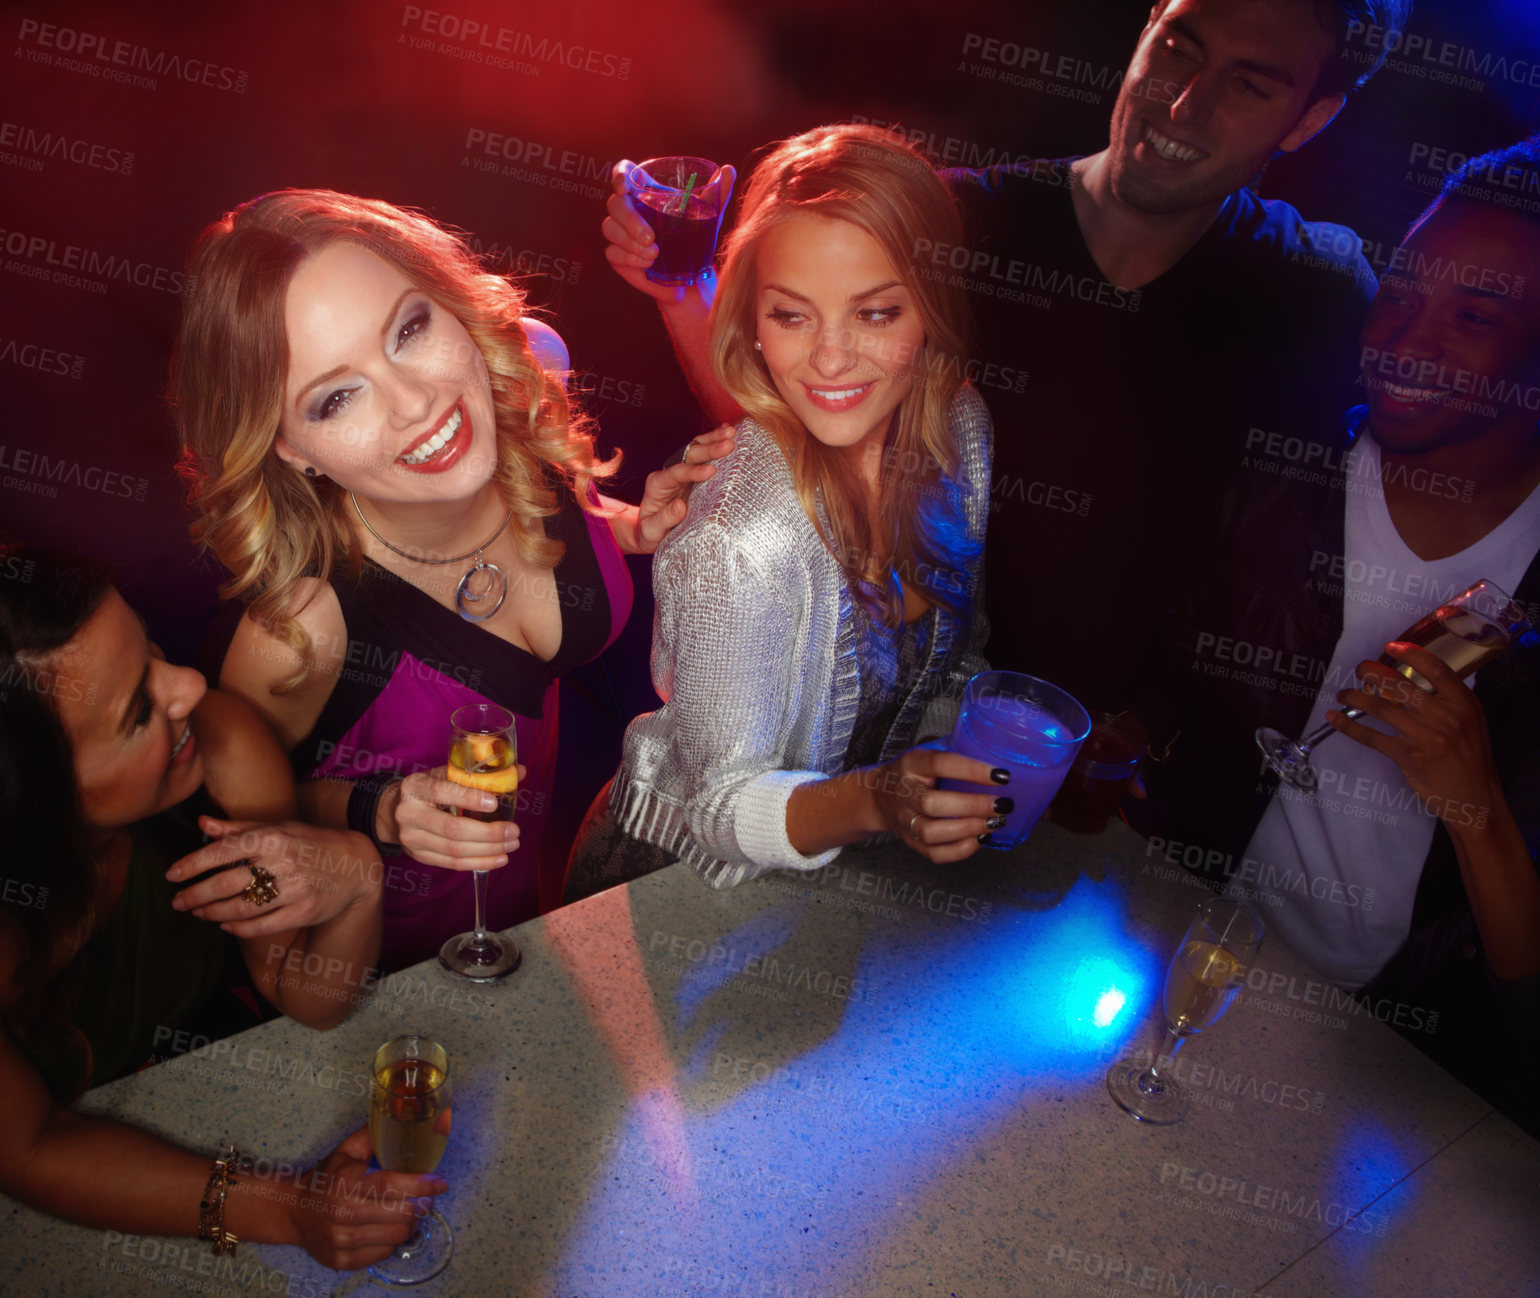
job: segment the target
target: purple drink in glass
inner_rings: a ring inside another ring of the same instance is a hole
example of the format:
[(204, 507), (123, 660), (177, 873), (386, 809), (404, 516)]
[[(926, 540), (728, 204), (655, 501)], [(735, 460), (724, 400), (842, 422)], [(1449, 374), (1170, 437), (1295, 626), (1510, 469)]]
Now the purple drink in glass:
[(730, 186), (719, 166), (704, 158), (680, 156), (650, 159), (634, 166), (626, 174), (627, 194), (638, 213), (646, 220), (656, 236), (657, 255), (645, 274), (652, 282), (674, 286), (689, 286), (711, 270), (717, 237)]
[(684, 195), (652, 190), (637, 195), (657, 240), (658, 254), (646, 273), (651, 281), (672, 285), (689, 284), (711, 266), (721, 217), (713, 202), (692, 193), (686, 201)]
[(1016, 672), (985, 672), (970, 679), (948, 748), (952, 751), (1011, 771), (1008, 785), (982, 785), (953, 780), (940, 780), (939, 788), (1011, 798), (1015, 804), (1004, 827), (991, 833), (990, 847), (1012, 848), (1026, 838), (1058, 791), (1091, 727), (1086, 710), (1069, 694), (1046, 682)]

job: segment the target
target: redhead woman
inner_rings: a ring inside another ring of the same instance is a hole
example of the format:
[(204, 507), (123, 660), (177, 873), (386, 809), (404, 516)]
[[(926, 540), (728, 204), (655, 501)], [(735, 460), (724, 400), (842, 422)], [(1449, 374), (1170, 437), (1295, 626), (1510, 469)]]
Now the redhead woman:
[[(307, 820), (366, 832), (387, 852), (403, 853), (384, 898), (384, 967), (393, 968), (432, 956), (444, 940), (470, 926), (473, 870), (489, 870), (488, 927), (507, 928), (558, 902), (562, 867), (541, 867), (541, 841), (555, 773), (557, 678), (600, 653), (621, 630), (632, 600), (623, 552), (650, 552), (683, 514), (682, 489), (710, 477), (729, 436), (707, 436), (689, 462), (650, 476), (641, 507), (606, 500), (595, 486), (614, 466), (597, 461), (590, 431), (572, 412), (557, 371), (566, 364), (559, 338), (530, 321), (516, 287), (481, 268), (463, 240), (425, 217), (384, 202), (317, 190), (286, 190), (250, 201), (207, 228), (196, 245), (171, 386), (200, 510), (195, 532), (232, 574), (223, 592), (245, 607), (224, 652), (218, 681), (262, 712), (290, 752)], [(487, 810), (492, 796), (449, 783), (444, 776), (452, 711), (486, 701), (513, 712), (520, 759), (528, 769), (513, 825), (454, 816), (444, 808)]]
[[(217, 1221), (199, 1210), (212, 1174), (210, 1154), (182, 1149), (144, 1131), (65, 1107), (73, 1095), (147, 1063), (163, 1043), (247, 1026), (235, 998), (245, 981), (278, 1009), (315, 1028), (337, 1023), (379, 945), (380, 862), (362, 835), (268, 821), (292, 813), (294, 788), (283, 755), (263, 722), (241, 701), (208, 691), (198, 673), (165, 662), (100, 565), (39, 551), (0, 552), (0, 669), (6, 686), (0, 714), (0, 834), (6, 846), (6, 885), (0, 898), (0, 1086), (7, 1099), (0, 1138), (0, 1191), (48, 1213), (123, 1232), (214, 1237), (215, 1228), (249, 1240), (302, 1245), (330, 1267), (356, 1267), (386, 1256), (410, 1231), (411, 1211), (402, 1196), (441, 1192), (438, 1179), (367, 1172), (368, 1132), (355, 1132), (324, 1164), (341, 1196), (301, 1187), (289, 1197), (262, 1197), (242, 1177)], [(301, 928), (299, 914), (318, 905), (330, 918)], [(323, 969), (317, 978), (290, 978), (293, 966)], [(190, 816), (199, 799), (222, 818)], [(178, 892), (175, 885), (210, 871), (210, 877)]]
[(769, 869), (813, 869), (829, 861), (843, 846), (887, 831), (936, 862), (968, 857), (1006, 809), (1003, 799), (937, 789), (939, 778), (1001, 783), (1005, 772), (916, 743), (947, 729), (946, 706), (976, 669), (984, 631), (979, 575), (989, 500), (991, 429), (983, 402), (964, 380), (968, 320), (962, 291), (915, 259), (915, 249), (961, 243), (953, 201), (925, 157), (883, 131), (839, 125), (781, 142), (754, 170), (737, 225), (726, 243), (711, 325), (712, 364), (748, 416), (714, 480), (693, 492), (685, 524), (660, 548), (655, 563), (654, 685), (665, 704), (629, 726), (621, 770), (591, 811), (575, 847), (566, 890), (569, 900), (677, 859), (691, 862), (714, 886), (729, 886)]

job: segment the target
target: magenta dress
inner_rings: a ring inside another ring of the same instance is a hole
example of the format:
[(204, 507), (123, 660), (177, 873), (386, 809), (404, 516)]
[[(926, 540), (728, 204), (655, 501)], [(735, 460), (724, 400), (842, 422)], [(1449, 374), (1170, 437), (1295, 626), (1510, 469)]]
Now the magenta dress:
[[(465, 620), (387, 570), (367, 560), (357, 581), (333, 577), (349, 640), (338, 682), (313, 729), (291, 754), (297, 779), (355, 780), (379, 772), (408, 774), (446, 764), (452, 711), (470, 703), (493, 702), (515, 713), (519, 759), (528, 770), (515, 811), (522, 842), (507, 866), (489, 874), (488, 927), (504, 929), (560, 905), (566, 853), (541, 850), (550, 813), (556, 767), (558, 677), (599, 654), (617, 637), (630, 612), (633, 594), (630, 576), (609, 524), (580, 510), (568, 491), (563, 491), (563, 509), (546, 523), (548, 533), (566, 543), (551, 596), (561, 602), (562, 638), (556, 655), (547, 662)], [(404, 854), (385, 858), (384, 927), (380, 964), (388, 971), (434, 957), (446, 938), (471, 929), (474, 914), (472, 874), (428, 866)]]

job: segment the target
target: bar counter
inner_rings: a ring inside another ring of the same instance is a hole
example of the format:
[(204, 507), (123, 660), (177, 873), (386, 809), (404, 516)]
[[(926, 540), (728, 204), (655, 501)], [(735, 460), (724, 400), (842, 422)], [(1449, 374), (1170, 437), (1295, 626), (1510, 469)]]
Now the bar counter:
[[(776, 874), (718, 893), (678, 866), (515, 929), (524, 964), (500, 986), (475, 987), (426, 964), (387, 979), (341, 1028), (318, 1034), (282, 1019), (88, 1093), (81, 1104), (210, 1153), (221, 1140), (275, 1162), (310, 1165), (366, 1119), (369, 1059), (380, 1041), (414, 1028), (447, 1047), (455, 1089), (453, 1130), (441, 1169), (451, 1188), (436, 1202), (456, 1230), (454, 1261), (421, 1295), (614, 1295), (957, 1296), (1151, 1293), (1203, 1298), (1540, 1293), (1540, 1145), (1354, 1003), (1346, 1003), (1280, 944), (1266, 940), (1238, 1003), (1176, 1061), (1193, 1103), (1181, 1124), (1148, 1128), (1114, 1106), (1102, 1078), (1112, 1059), (1158, 1045), (1164, 968), (1202, 889), (1120, 823), (1089, 837), (1043, 823), (1024, 846), (941, 869), (895, 844), (848, 850), (814, 876)], [(217, 1259), (198, 1241), (121, 1237), (52, 1220), (7, 1200), (0, 1291), (17, 1295), (385, 1293), (364, 1274), (335, 1274), (293, 1248), (242, 1245), (233, 1259)]]

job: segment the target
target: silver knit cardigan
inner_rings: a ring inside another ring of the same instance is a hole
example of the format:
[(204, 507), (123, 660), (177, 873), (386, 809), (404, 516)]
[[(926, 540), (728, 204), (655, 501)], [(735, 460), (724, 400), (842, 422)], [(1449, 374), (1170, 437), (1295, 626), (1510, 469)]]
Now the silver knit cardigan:
[[(786, 832), (786, 804), (795, 787), (842, 771), (861, 695), (851, 596), (844, 574), (800, 503), (783, 453), (768, 432), (747, 418), (737, 428), (737, 447), (693, 493), (686, 518), (657, 549), (652, 573), (656, 608), (651, 663), (653, 684), (665, 706), (635, 719), (625, 733), (621, 768), (611, 787), (610, 809), (621, 830), (693, 864), (715, 888), (731, 886), (771, 869), (816, 869), (833, 859), (839, 848), (809, 857), (795, 850)], [(949, 713), (969, 676), (983, 668), (982, 553), (962, 565), (972, 616), (958, 617), (941, 607), (928, 656), (882, 746), (884, 760), (909, 747), (925, 722), (935, 734), (950, 730)], [(982, 543), (989, 513), (992, 434), (986, 406), (971, 385), (962, 386), (949, 411), (970, 535)]]

